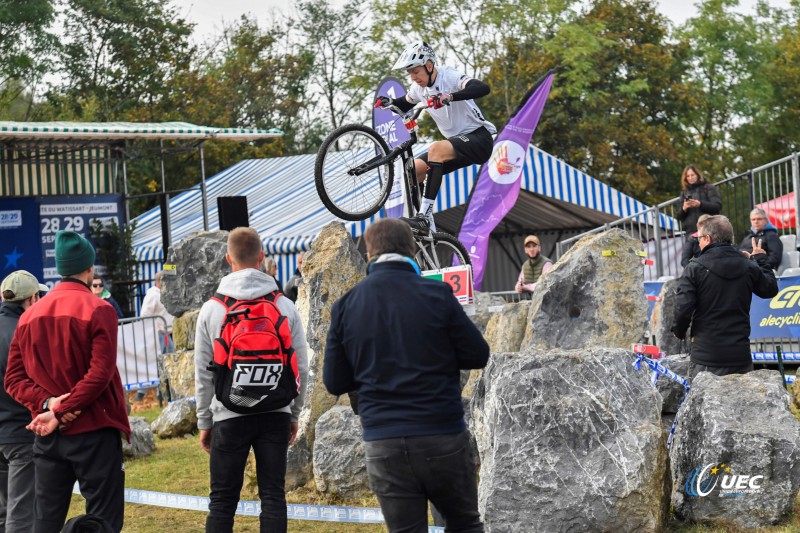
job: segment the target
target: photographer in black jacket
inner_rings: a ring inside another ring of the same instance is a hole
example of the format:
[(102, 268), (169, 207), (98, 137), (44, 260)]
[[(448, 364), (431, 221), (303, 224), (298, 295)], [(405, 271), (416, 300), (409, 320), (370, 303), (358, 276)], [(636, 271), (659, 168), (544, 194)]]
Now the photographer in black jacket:
[(691, 323), (691, 361), (689, 373), (690, 377), (701, 371), (708, 371), (720, 376), (753, 371), (753, 366), (749, 343), (750, 325), (750, 307), (753, 293), (762, 298), (771, 298), (778, 293), (778, 285), (760, 241), (753, 240), (750, 258), (745, 257), (733, 244), (733, 230), (729, 220), (724, 215), (711, 216), (700, 224), (698, 234), (702, 254), (689, 262), (677, 286), (677, 303), (671, 330), (677, 338), (683, 339)]

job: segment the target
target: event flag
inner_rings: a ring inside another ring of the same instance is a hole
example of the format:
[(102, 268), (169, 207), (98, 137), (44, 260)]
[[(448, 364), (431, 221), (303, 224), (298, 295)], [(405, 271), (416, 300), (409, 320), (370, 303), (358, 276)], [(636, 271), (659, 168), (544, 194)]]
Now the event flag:
[[(406, 129), (401, 118), (388, 109), (373, 108), (373, 127), (386, 141), (391, 150), (411, 138), (410, 134)], [(402, 179), (404, 170), (399, 157), (395, 162), (394, 180), (390, 194), (384, 206), (386, 217), (397, 218), (404, 214), (404, 194), (405, 180)], [(405, 88), (399, 79), (392, 77), (387, 77), (381, 81), (375, 94), (375, 100), (380, 96), (386, 96), (392, 99), (400, 98), (406, 94)]]
[(474, 288), (480, 291), (484, 272), (490, 234), (515, 204), (519, 194), (521, 178), (530, 141), (540, 118), (552, 84), (554, 72), (550, 71), (539, 82), (530, 89), (506, 125), (496, 138), (491, 158), (483, 166), (476, 182), (467, 206), (459, 237), (470, 255), (473, 269)]

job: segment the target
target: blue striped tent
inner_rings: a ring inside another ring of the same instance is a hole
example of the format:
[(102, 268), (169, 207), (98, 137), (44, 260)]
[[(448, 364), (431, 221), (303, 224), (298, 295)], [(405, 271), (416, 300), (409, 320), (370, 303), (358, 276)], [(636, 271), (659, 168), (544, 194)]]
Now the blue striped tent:
[[(284, 281), (295, 271), (297, 254), (309, 249), (312, 241), (326, 223), (337, 220), (322, 204), (315, 189), (313, 174), (315, 155), (296, 156), (242, 161), (208, 179), (207, 188), (210, 229), (218, 228), (217, 196), (247, 196), (250, 225), (258, 230), (264, 240), (265, 250), (277, 260), (280, 279)], [(584, 227), (631, 215), (646, 209), (646, 205), (593, 178), (534, 146), (529, 147), (521, 188), (531, 194), (519, 197), (543, 197), (557, 203), (567, 214), (565, 220), (579, 211)], [(161, 243), (160, 208), (155, 208), (136, 218), (137, 224), (133, 244), (138, 261), (140, 279), (151, 279), (165, 261)], [(474, 165), (446, 175), (436, 204), (437, 226), (441, 216), (443, 228), (454, 233), (458, 226), (448, 221), (447, 211), (462, 212), (480, 168)], [(199, 187), (170, 199), (169, 206), (172, 241), (176, 242), (203, 227), (201, 195)], [(347, 228), (354, 237), (360, 236), (370, 222), (382, 216), (382, 211), (370, 219), (359, 222), (345, 222)], [(528, 212), (523, 215), (530, 221), (540, 215)], [(423, 153), (428, 146), (419, 144), (419, 153)], [(594, 218), (586, 213), (598, 214)]]

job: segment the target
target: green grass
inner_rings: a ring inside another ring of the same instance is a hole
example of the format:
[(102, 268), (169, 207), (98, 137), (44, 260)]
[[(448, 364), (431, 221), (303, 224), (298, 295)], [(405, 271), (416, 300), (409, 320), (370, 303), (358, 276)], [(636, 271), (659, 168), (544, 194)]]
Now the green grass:
[[(208, 455), (200, 448), (197, 435), (176, 439), (161, 439), (156, 436), (156, 451), (151, 457), (126, 461), (126, 486), (138, 489), (199, 496), (207, 496), (209, 492), (208, 465)], [(137, 504), (126, 503), (124, 532), (132, 533), (193, 532), (204, 531), (206, 512), (182, 510)], [(289, 520), (289, 532), (308, 533), (371, 533), (386, 532), (383, 524), (352, 524), (294, 520)], [(346, 500), (317, 492), (311, 482), (309, 486), (287, 493), (287, 502), (296, 503), (366, 507), (378, 507), (377, 501), (371, 494), (357, 500)], [(670, 522), (664, 531), (675, 533), (732, 533), (736, 530)], [(236, 516), (234, 528), (236, 532), (257, 533), (259, 529), (257, 517)], [(800, 519), (795, 515), (786, 525), (758, 530), (763, 533), (800, 533)], [(68, 517), (84, 513), (84, 501), (82, 497), (74, 495)], [(156, 407), (133, 414), (137, 416), (145, 416), (150, 422), (160, 413), (160, 409)], [(258, 500), (253, 488), (244, 487), (241, 498), (245, 500)]]

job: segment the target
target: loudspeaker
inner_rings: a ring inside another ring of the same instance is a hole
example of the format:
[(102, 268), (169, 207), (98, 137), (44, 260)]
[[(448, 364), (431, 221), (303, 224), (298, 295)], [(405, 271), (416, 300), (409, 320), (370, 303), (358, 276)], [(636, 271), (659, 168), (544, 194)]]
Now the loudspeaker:
[(249, 227), (249, 219), (246, 196), (231, 196), (229, 197), (217, 197), (217, 201), (219, 224), (219, 229), (229, 231), (239, 227)]

